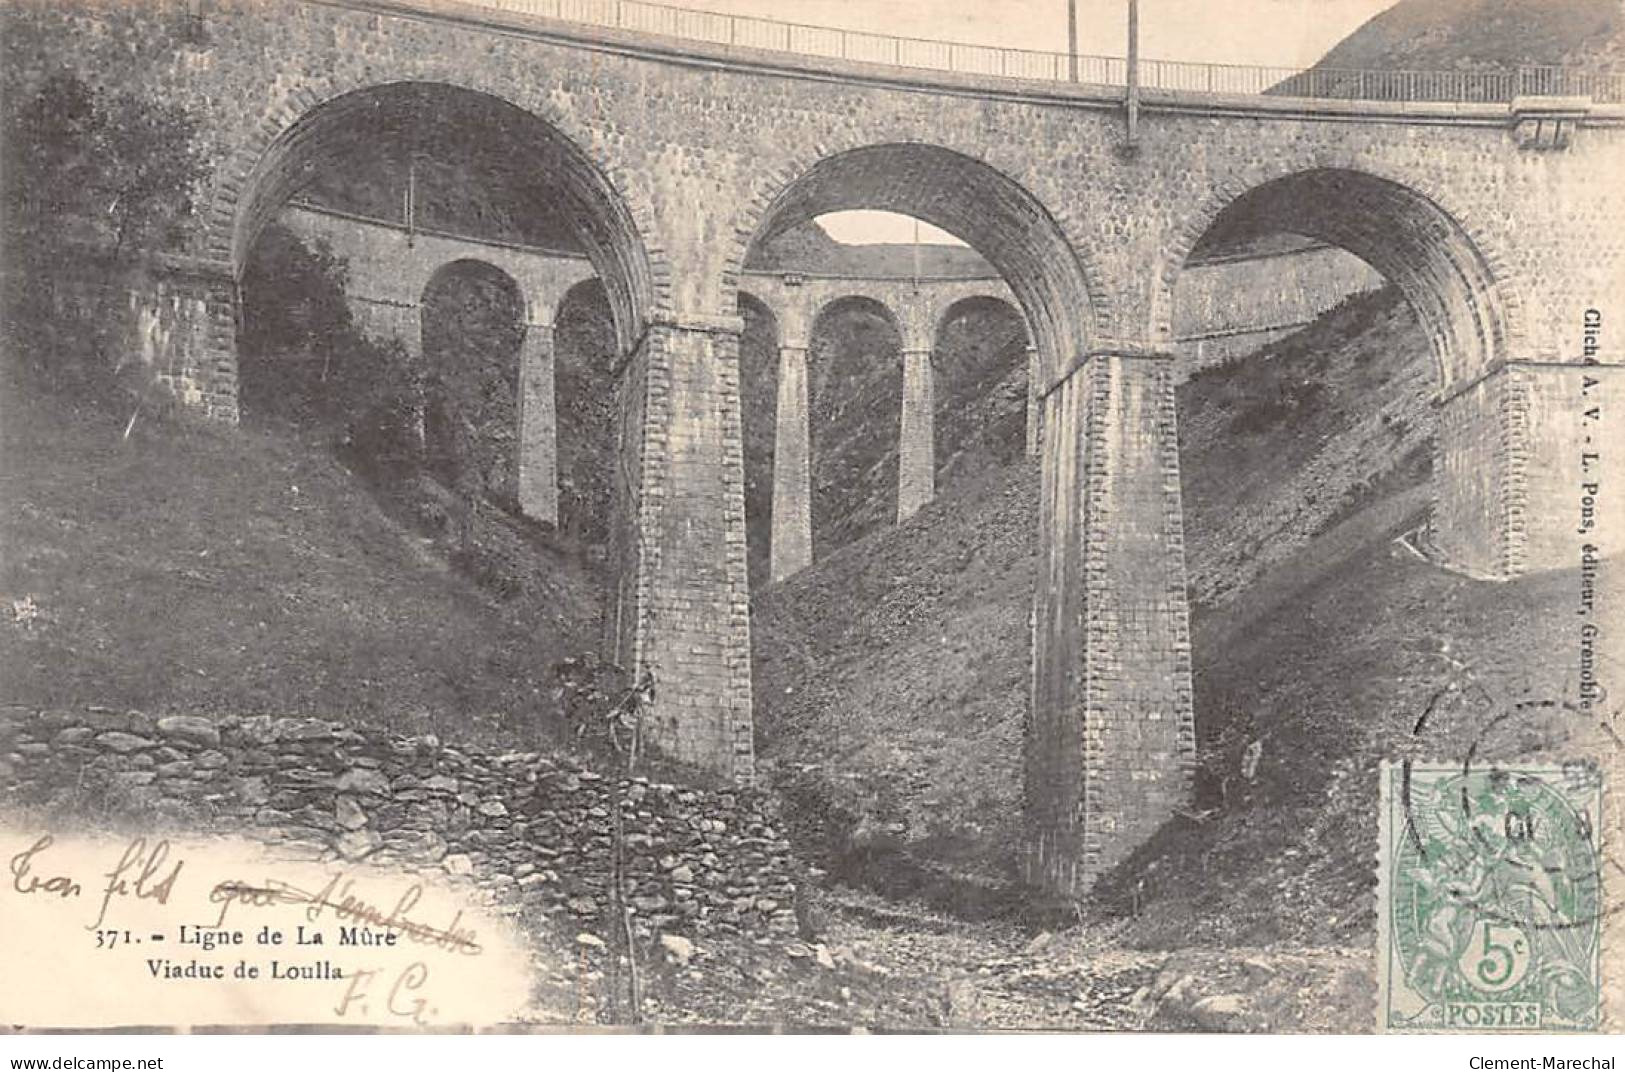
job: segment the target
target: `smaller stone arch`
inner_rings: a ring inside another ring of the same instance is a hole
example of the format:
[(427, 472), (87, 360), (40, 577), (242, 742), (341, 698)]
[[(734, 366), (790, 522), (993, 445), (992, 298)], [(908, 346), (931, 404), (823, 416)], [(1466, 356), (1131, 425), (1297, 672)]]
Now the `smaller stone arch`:
[(1019, 305), (1006, 287), (989, 285), (967, 286), (950, 286), (938, 285), (933, 290), (931, 338), (936, 340), (952, 315), (963, 305), (983, 302), (1002, 306), (1021, 319), (1029, 342), (1032, 338)]
[(440, 265), (430, 272), (417, 301), (422, 359), (423, 443), (426, 462), (468, 501), (488, 493), (508, 502), (516, 498), (524, 455), (522, 371), (529, 311), (522, 286), (507, 271), (485, 259), (459, 256)]
[(971, 432), (962, 424), (956, 433), (952, 419), (952, 399), (974, 382), (969, 398), (994, 399), (995, 378), (1009, 377), (1013, 368), (1002, 360), (1008, 345), (986, 355), (972, 366), (955, 365), (944, 340), (956, 320), (963, 314), (983, 310), (1013, 322), (1019, 332), (1020, 353), (1016, 357), (1022, 380), (1022, 452), (1029, 456), (1036, 455), (1040, 441), (1040, 370), (1030, 328), (1008, 291), (996, 286), (961, 285), (944, 289), (935, 302), (933, 340), (933, 375), (938, 381), (934, 388), (940, 405), (947, 405), (939, 415), (950, 422), (936, 429), (938, 479), (942, 479), (961, 449), (976, 441), (976, 454), (1002, 457), (1004, 396), (998, 394), (992, 410), (978, 411), (982, 419), (991, 418), (1000, 428), (991, 439), (988, 426), (978, 426)]
[(811, 327), (805, 352), (790, 345), (780, 352), (795, 359), (806, 353), (808, 408), (809, 470), (814, 556), (818, 558), (894, 520), (900, 456), (896, 448), (903, 395), (903, 324), (881, 295), (863, 293), (847, 280), (829, 281), (829, 288), (807, 296)]
[(614, 457), (621, 402), (619, 376), (624, 355), (620, 348), (612, 301), (601, 278), (591, 274), (548, 293), (546, 336), (548, 365), (553, 374), (547, 385), (553, 401), (553, 432), (555, 467), (549, 478), (556, 505), (555, 519), (562, 535), (575, 542), (591, 545), (608, 540), (613, 506), (614, 476), (600, 459)]
[(450, 277), (460, 274), (479, 274), (496, 281), (508, 292), (516, 323), (529, 323), (531, 315), (531, 298), (508, 267), (495, 263), (490, 258), (473, 254), (454, 257), (436, 264), (423, 275), (423, 282), (417, 286), (417, 300), (420, 307), (424, 305), (432, 289), (442, 286)]
[(740, 288), (737, 292), (736, 299), (737, 305), (742, 309), (748, 306), (752, 306), (773, 323), (776, 333), (784, 318), (775, 300), (748, 288)]
[(810, 454), (806, 329), (785, 328), (782, 297), (766, 287), (738, 290), (737, 305), (742, 325), (739, 349), (739, 365), (748, 573), (753, 591), (800, 571), (812, 562), (810, 499)]
[(846, 308), (860, 307), (881, 313), (897, 331), (902, 344), (906, 347), (910, 341), (909, 324), (889, 299), (890, 295), (881, 287), (865, 288), (854, 286), (850, 280), (836, 280), (812, 301), (808, 321), (809, 331), (815, 331), (825, 319)]

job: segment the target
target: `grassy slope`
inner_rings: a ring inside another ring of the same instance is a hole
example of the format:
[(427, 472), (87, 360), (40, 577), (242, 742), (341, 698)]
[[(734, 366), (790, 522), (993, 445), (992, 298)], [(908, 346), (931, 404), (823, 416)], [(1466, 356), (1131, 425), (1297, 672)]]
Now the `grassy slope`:
[[(558, 657), (592, 647), (596, 639), (597, 588), (579, 567), (544, 550), (520, 591), (501, 603), (449, 571), (436, 546), (388, 518), (361, 484), (318, 447), (266, 430), (159, 429), (139, 423), (127, 441), (120, 418), (7, 384), (0, 416), (0, 610), (0, 674), (5, 702), (53, 706), (112, 705), (156, 712), (320, 714), (416, 732), (432, 730), (462, 738), (530, 739), (553, 706), (544, 677)], [(39, 610), (20, 622), (12, 602), (26, 598)]]
[[(1514, 756), (1573, 754), (1598, 741), (1573, 713), (1551, 704), (1574, 692), (1565, 675), (1571, 662), (1575, 577), (1565, 572), (1504, 585), (1468, 580), (1426, 563), (1394, 539), (1426, 517), (1428, 495), (1414, 464), (1394, 472), (1372, 500), (1265, 575), (1241, 597), (1198, 622), (1194, 635), (1196, 700), (1205, 759), (1192, 818), (1177, 818), (1099, 891), (1109, 906), (1142, 912), (1134, 927), (1139, 941), (1154, 945), (1268, 942), (1365, 945), (1374, 925), (1368, 897), (1374, 878), (1377, 764), (1382, 757), (1462, 761), (1472, 747), (1481, 763)], [(1243, 756), (1253, 741), (1262, 746), (1257, 769), (1249, 781)], [(1503, 710), (1513, 716), (1491, 726)]]
[[(1563, 682), (1537, 670), (1570, 662), (1541, 654), (1564, 642), (1574, 579), (1560, 574), (1501, 587), (1447, 575), (1393, 541), (1427, 516), (1426, 348), (1413, 320), (1385, 294), (1337, 311), (1262, 357), (1194, 379), (1181, 393), (1193, 587), (1207, 599), (1195, 618), (1195, 663), (1204, 768), (1196, 804), (1202, 820), (1179, 820), (1101, 890), (1105, 910), (1138, 911), (1137, 940), (1152, 944), (1204, 936), (1237, 941), (1341, 939), (1370, 925), (1361, 910), (1372, 862), (1345, 850), (1369, 842), (1376, 758), (1403, 749), (1458, 758), (1480, 710), (1446, 691), (1420, 741), (1407, 736), (1431, 696), (1451, 686), (1517, 698), (1562, 696)], [(1030, 655), (1028, 624), (1036, 515), (1034, 472), (1019, 463), (987, 475), (901, 529), (876, 533), (757, 599), (754, 628), (758, 724), (762, 750), (795, 800), (802, 831), (840, 867), (873, 863), (876, 850), (902, 849), (910, 867), (945, 868), (986, 881), (1008, 867), (1019, 828), (1019, 751)], [(1503, 725), (1489, 752), (1551, 743), (1561, 716), (1534, 706)], [(1263, 755), (1253, 783), (1241, 776), (1243, 749), (1261, 739)]]
[(812, 569), (758, 596), (752, 625), (759, 740), (776, 767), (776, 782), (800, 801), (809, 832), (825, 850), (864, 849), (907, 843), (927, 857), (954, 859), (993, 878), (1018, 827), (1020, 725), (1027, 702), (1029, 611), (1036, 526), (1036, 469), (1025, 463), (987, 473), (957, 496), (933, 503), (900, 529), (882, 532), (840, 550)]
[(1616, 0), (1402, 0), (1363, 25), (1328, 52), (1317, 65), (1326, 68), (1451, 70), (1541, 64), (1609, 65), (1625, 60), (1625, 16)]
[(1242, 361), (1204, 371), (1181, 389), (1180, 432), (1189, 587), (1197, 607), (1223, 602), (1269, 567), (1283, 560), (1365, 493), (1370, 480), (1410, 454), (1424, 450), (1432, 429), (1433, 362), (1412, 312), (1391, 288), (1352, 297), (1321, 318), (1313, 330), (1296, 333)]

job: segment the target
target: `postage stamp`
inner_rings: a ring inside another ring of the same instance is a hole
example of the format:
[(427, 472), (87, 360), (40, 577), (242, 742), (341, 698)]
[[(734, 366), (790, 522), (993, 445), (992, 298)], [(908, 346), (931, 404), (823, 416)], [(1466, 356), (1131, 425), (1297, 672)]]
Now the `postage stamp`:
[(1378, 902), (1378, 1030), (1393, 1032), (1592, 1031), (1600, 1025), (1602, 900), (1599, 832), (1602, 778), (1595, 764), (1537, 765), (1508, 769), (1474, 769), (1461, 763), (1384, 763), (1381, 773)]

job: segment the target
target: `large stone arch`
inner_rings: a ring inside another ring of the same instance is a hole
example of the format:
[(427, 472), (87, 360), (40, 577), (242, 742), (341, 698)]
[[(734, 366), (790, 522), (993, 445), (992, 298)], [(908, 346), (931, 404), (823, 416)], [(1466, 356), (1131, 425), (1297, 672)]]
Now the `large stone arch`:
[(1287, 230), (1354, 253), (1395, 284), (1415, 307), (1433, 337), (1442, 393), (1477, 379), (1511, 356), (1527, 352), (1522, 285), (1495, 235), (1452, 204), (1449, 195), (1412, 176), (1394, 173), (1370, 160), (1316, 160), (1257, 174), (1225, 176), (1193, 209), (1177, 218), (1164, 242), (1148, 301), (1147, 337), (1159, 345), (1172, 343), (1173, 289), (1186, 263), (1201, 245)]
[(1428, 334), (1436, 365), (1441, 424), (1435, 442), (1432, 542), (1440, 561), (1475, 576), (1509, 577), (1525, 569), (1526, 488), (1518, 458), (1528, 450), (1528, 428), (1507, 415), (1518, 412), (1501, 394), (1512, 381), (1496, 376), (1512, 362), (1527, 359), (1534, 348), (1527, 333), (1523, 287), (1488, 229), (1470, 225), (1462, 212), (1424, 184), (1368, 166), (1317, 166), (1288, 169), (1249, 183), (1234, 178), (1207, 198), (1171, 234), (1150, 304), (1150, 331), (1160, 340), (1171, 338), (1172, 290), (1180, 269), (1194, 251), (1286, 231), (1346, 249), (1388, 279), (1408, 300)]
[(1064, 208), (1048, 206), (1019, 182), (992, 165), (965, 152), (924, 141), (860, 142), (836, 149), (821, 147), (785, 163), (757, 180), (740, 219), (724, 270), (725, 298), (737, 284), (752, 244), (824, 213), (852, 209), (875, 209), (913, 216), (950, 232), (980, 252), (1009, 284), (1037, 342), (1047, 381), (1057, 381), (1080, 355), (1112, 333), (1112, 316), (1104, 274), (1097, 268), (1090, 243), (1096, 232), (1070, 217)]
[(449, 80), (368, 81), (345, 85), (337, 81), (320, 91), (303, 87), (272, 107), (262, 123), (229, 157), (216, 188), (207, 247), (238, 275), (257, 235), (321, 160), (340, 160), (369, 146), (359, 127), (375, 132), (410, 127), (427, 101), (473, 122), (494, 124), (535, 174), (545, 176), (576, 226), (581, 244), (610, 294), (622, 349), (631, 347), (661, 297), (657, 290), (659, 257), (647, 248), (638, 216), (625, 187), (613, 184), (606, 170), (582, 148), (586, 138), (572, 136), (564, 116), (541, 116), (492, 91)]

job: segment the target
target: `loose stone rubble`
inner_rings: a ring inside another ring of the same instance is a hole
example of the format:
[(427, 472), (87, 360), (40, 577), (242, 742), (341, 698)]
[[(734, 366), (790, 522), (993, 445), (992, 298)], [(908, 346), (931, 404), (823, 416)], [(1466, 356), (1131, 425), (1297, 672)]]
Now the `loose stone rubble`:
[(709, 790), (634, 778), (608, 779), (566, 756), (515, 751), (497, 754), (446, 745), (433, 735), (402, 737), (315, 719), (170, 717), (0, 707), (0, 805), (119, 825), (135, 821), (167, 831), (247, 834), (295, 857), (339, 864), (365, 863), (439, 872), (472, 881), (510, 911), (533, 907), (587, 929), (601, 925), (610, 910), (614, 807), (622, 806), (628, 903), (637, 933), (785, 935), (797, 930), (791, 853), (769, 794), (753, 789)]

